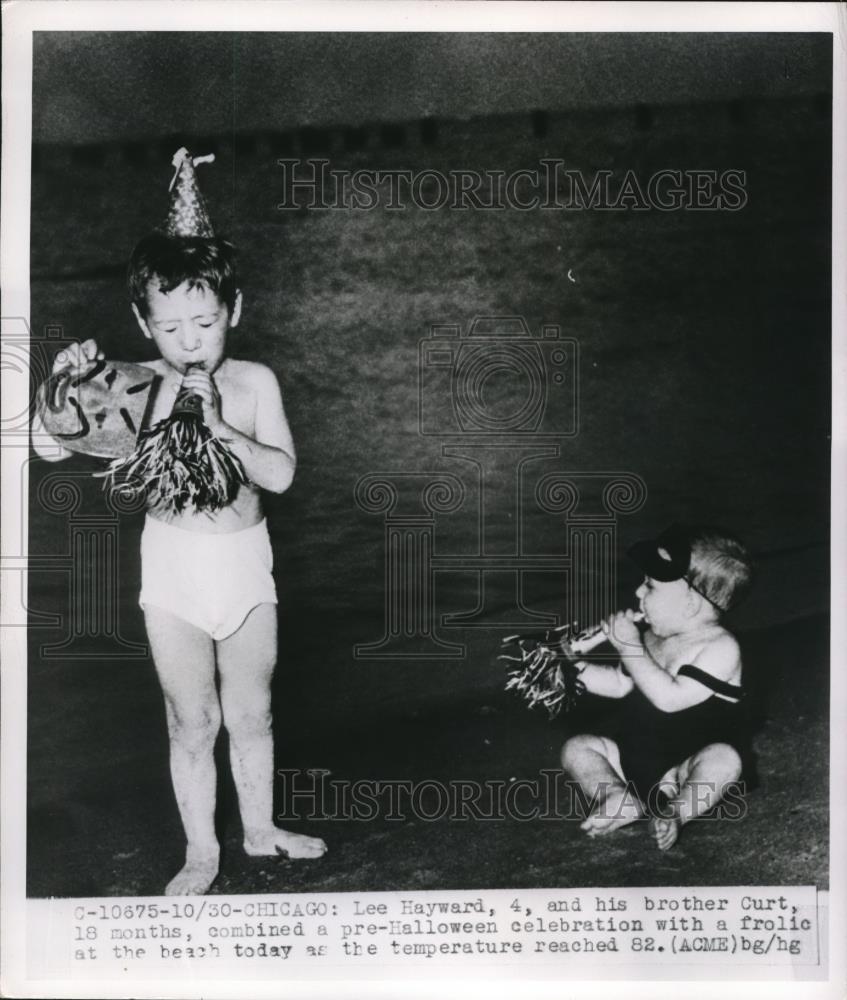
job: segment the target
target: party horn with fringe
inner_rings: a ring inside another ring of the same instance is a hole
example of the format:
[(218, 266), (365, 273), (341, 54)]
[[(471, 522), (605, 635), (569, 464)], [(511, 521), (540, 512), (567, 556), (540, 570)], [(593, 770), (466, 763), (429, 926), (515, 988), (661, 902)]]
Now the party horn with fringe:
[[(509, 668), (505, 689), (517, 691), (525, 700), (529, 708), (544, 706), (551, 720), (562, 711), (569, 712), (586, 689), (579, 676), (580, 672), (576, 665), (577, 659), (606, 642), (608, 636), (600, 624), (572, 635), (574, 625), (565, 625), (542, 633), (509, 635), (502, 640), (502, 652), (498, 659), (514, 664)], [(635, 622), (643, 621), (643, 615), (639, 612), (632, 617)], [(508, 651), (510, 647), (514, 647), (514, 652)]]
[(103, 474), (107, 487), (145, 490), (150, 506), (168, 513), (179, 514), (189, 508), (198, 512), (215, 512), (233, 502), (241, 486), (249, 482), (241, 461), (227, 446), (224, 441), (214, 435), (203, 420), (202, 400), (194, 393), (186, 391), (179, 394), (170, 415), (139, 435), (136, 449), (129, 456), (114, 460)]

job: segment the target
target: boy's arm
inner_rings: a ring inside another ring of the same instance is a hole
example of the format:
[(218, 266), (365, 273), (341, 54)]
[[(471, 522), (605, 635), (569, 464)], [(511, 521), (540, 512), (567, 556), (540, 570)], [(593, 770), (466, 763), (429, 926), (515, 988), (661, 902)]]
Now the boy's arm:
[(580, 670), (579, 677), (588, 692), (597, 695), (612, 698), (623, 698), (633, 689), (634, 685), (632, 678), (625, 673), (620, 665), (616, 666), (586, 663), (585, 661), (579, 661)]
[(220, 412), (220, 399), (211, 377), (200, 369), (193, 369), (183, 378), (182, 387), (197, 392), (204, 402), (204, 420), (211, 431), (223, 441), (241, 461), (250, 481), (261, 488), (280, 494), (291, 486), (296, 464), (296, 456), (292, 437), (284, 410), (278, 382), (273, 372), (263, 365), (255, 364), (251, 370), (251, 382), (256, 395), (255, 426), (255, 438), (251, 438), (224, 421)]
[[(632, 619), (632, 611), (627, 611), (611, 617), (607, 625), (609, 639), (621, 655), (621, 662), (634, 683), (657, 708), (665, 712), (676, 712), (706, 701), (714, 692), (693, 678), (673, 676), (654, 660), (642, 642), (640, 634)], [(691, 663), (720, 680), (728, 680), (737, 670), (739, 661), (738, 646), (732, 636), (727, 633), (719, 639), (708, 644)]]

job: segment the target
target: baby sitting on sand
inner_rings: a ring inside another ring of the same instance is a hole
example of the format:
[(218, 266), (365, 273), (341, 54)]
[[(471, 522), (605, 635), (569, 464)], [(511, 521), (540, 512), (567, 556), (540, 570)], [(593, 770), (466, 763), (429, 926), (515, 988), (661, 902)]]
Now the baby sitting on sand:
[(632, 609), (609, 617), (603, 628), (621, 658), (616, 666), (579, 662), (580, 678), (590, 693), (623, 700), (620, 725), (609, 736), (584, 734), (569, 738), (562, 750), (562, 767), (580, 786), (592, 805), (581, 827), (592, 837), (603, 836), (650, 813), (649, 831), (662, 851), (673, 846), (683, 825), (712, 809), (741, 777), (747, 737), (742, 700), (740, 651), (736, 639), (721, 624), (722, 615), (735, 603), (751, 582), (751, 564), (745, 548), (735, 539), (717, 530), (674, 525), (653, 541), (638, 542), (628, 553), (646, 576), (636, 593), (647, 630), (641, 634)]

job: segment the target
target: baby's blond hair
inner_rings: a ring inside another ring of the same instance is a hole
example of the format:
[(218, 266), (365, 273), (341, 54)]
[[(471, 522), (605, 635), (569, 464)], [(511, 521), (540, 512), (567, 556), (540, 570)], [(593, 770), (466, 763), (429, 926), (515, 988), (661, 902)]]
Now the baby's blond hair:
[(721, 611), (726, 611), (738, 603), (750, 586), (753, 573), (751, 559), (744, 545), (736, 538), (719, 529), (711, 528), (694, 528), (690, 535), (691, 558), (686, 578), (694, 588)]

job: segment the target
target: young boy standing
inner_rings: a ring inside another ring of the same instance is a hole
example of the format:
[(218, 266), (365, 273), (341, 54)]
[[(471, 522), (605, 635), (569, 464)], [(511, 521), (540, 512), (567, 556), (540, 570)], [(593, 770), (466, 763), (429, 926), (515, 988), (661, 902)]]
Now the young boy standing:
[(750, 584), (751, 570), (748, 554), (737, 540), (716, 530), (674, 526), (653, 541), (638, 542), (629, 553), (646, 577), (636, 593), (647, 629), (642, 635), (630, 610), (611, 616), (603, 627), (621, 659), (616, 667), (580, 662), (580, 678), (589, 692), (623, 700), (620, 726), (611, 736), (578, 735), (565, 742), (561, 762), (592, 802), (592, 810), (581, 826), (591, 837), (602, 836), (642, 817), (646, 806), (653, 813), (649, 829), (660, 850), (671, 848), (684, 824), (710, 810), (720, 801), (729, 786), (740, 778), (746, 733), (742, 713), (741, 660), (737, 640), (721, 625), (721, 618)]
[[(143, 238), (131, 256), (129, 278), (133, 313), (144, 336), (153, 341), (160, 357), (147, 365), (161, 377), (150, 415), (151, 424), (169, 416), (178, 394), (188, 391), (201, 399), (203, 422), (242, 464), (248, 482), (240, 486), (233, 501), (215, 513), (187, 508), (178, 513), (149, 507), (141, 544), (142, 580), (140, 599), (154, 662), (165, 699), (173, 786), (187, 841), (185, 865), (164, 890), (166, 895), (206, 894), (218, 872), (219, 849), (214, 826), (217, 781), (213, 750), (222, 721), (228, 730), (232, 770), (242, 819), (245, 852), (251, 855), (287, 854), (291, 858), (318, 858), (327, 850), (322, 840), (278, 829), (273, 822), (273, 752), (270, 686), (276, 660), (276, 593), (272, 575), (272, 553), (259, 491), (284, 492), (292, 482), (296, 456), (276, 377), (266, 366), (227, 357), (227, 335), (238, 325), (242, 305), (231, 245), (214, 236), (194, 176), (194, 163), (184, 150), (175, 159), (177, 183), (165, 229)], [(103, 354), (90, 339), (63, 352), (53, 370), (85, 374)], [(61, 449), (43, 455), (59, 460), (71, 453)]]

